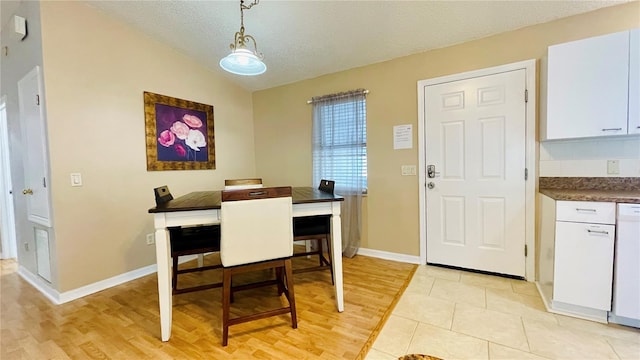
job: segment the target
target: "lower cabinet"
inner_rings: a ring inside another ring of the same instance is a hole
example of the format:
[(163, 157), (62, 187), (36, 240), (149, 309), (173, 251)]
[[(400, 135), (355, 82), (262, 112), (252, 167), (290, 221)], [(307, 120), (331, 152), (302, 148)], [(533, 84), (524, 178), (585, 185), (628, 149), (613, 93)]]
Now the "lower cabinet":
[(556, 236), (554, 296), (554, 301), (558, 301), (590, 308), (607, 311), (611, 309), (614, 237), (615, 226), (565, 222), (556, 222)]
[(605, 322), (607, 318), (607, 311), (611, 310), (615, 229), (615, 203), (597, 202), (563, 201), (557, 201), (556, 212), (554, 269), (553, 294), (553, 309), (562, 311)]

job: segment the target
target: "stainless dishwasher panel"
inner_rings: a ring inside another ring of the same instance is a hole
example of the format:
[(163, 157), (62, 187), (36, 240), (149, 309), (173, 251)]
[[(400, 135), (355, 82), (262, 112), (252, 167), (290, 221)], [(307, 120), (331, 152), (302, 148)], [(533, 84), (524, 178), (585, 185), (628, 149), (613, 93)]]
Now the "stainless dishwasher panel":
[(609, 321), (630, 326), (640, 327), (640, 204), (618, 204), (617, 225), (617, 236), (615, 250), (614, 279), (612, 311), (609, 317)]

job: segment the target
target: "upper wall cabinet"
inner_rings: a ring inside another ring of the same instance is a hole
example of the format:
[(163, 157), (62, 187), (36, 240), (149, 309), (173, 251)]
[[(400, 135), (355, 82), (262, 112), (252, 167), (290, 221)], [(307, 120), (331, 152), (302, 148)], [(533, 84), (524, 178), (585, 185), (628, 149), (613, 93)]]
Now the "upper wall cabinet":
[(628, 131), (629, 134), (640, 134), (640, 29), (635, 29), (630, 32), (630, 57), (629, 80), (629, 108)]
[(547, 105), (546, 122), (543, 117), (541, 129), (541, 138), (545, 140), (579, 138), (640, 133), (640, 117), (638, 108), (640, 100), (638, 89), (640, 72), (639, 51), (639, 30), (637, 29), (552, 46), (548, 48)]

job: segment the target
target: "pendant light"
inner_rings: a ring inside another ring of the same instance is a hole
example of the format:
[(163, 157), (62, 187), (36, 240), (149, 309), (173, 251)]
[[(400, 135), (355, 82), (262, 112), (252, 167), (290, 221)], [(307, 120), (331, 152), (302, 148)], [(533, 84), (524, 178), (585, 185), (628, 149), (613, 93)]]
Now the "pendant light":
[[(257, 45), (255, 39), (250, 35), (245, 35), (245, 30), (243, 20), (243, 12), (258, 4), (260, 0), (255, 0), (248, 5), (244, 5), (244, 0), (240, 0), (240, 4), (241, 24), (240, 31), (235, 33), (234, 43), (230, 44), (232, 52), (224, 58), (220, 60), (220, 66), (225, 70), (233, 74), (249, 76), (263, 74), (266, 70), (266, 66), (262, 60), (263, 55), (257, 51)], [(247, 45), (253, 45), (253, 50), (247, 48)]]

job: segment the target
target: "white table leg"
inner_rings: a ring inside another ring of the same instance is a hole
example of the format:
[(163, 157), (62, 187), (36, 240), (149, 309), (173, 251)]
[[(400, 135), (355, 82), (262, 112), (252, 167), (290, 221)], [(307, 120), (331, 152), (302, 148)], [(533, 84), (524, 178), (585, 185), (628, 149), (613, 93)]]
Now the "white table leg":
[(204, 265), (204, 254), (198, 254), (197, 257), (197, 261), (198, 267), (203, 267)]
[(332, 205), (331, 231), (332, 249), (332, 262), (334, 277), (334, 284), (337, 308), (339, 312), (344, 312), (343, 285), (342, 256), (341, 218), (341, 206), (340, 202), (333, 202)]
[(171, 335), (172, 319), (172, 305), (171, 282), (170, 270), (171, 266), (171, 259), (169, 245), (169, 237), (167, 228), (160, 228), (155, 231), (156, 254), (157, 264), (158, 290), (161, 328), (161, 337), (162, 341), (168, 341)]

